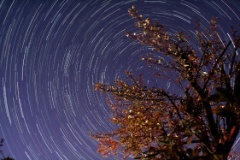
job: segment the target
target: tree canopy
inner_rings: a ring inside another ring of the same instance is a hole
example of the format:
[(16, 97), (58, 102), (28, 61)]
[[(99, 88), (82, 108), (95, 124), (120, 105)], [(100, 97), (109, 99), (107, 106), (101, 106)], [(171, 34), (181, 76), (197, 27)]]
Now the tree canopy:
[[(6, 157), (5, 156), (2, 150), (0, 149), (0, 151), (2, 157), (1, 160), (13, 160), (15, 159), (8, 157), (10, 156)], [(1, 148), (3, 145), (4, 139), (1, 139), (0, 142), (0, 148)]]
[[(232, 33), (231, 38), (225, 41), (221, 39), (219, 34), (217, 18), (213, 18), (209, 23), (210, 25), (205, 31), (198, 22), (196, 26), (196, 32), (192, 36), (181, 32), (170, 34), (165, 26), (158, 22), (154, 24), (150, 19), (140, 15), (134, 6), (128, 10), (130, 16), (134, 19), (138, 31), (133, 33), (128, 33), (125, 35), (137, 41), (141, 44), (150, 46), (157, 54), (165, 56), (167, 58), (160, 58), (149, 54), (142, 58), (152, 69), (156, 78), (171, 82), (175, 87), (177, 91), (172, 91), (154, 86), (148, 86), (141, 75), (135, 75), (130, 71), (125, 71), (129, 81), (118, 79), (112, 84), (104, 84), (100, 82), (95, 84), (95, 90), (105, 93), (111, 96), (106, 100), (112, 113), (110, 121), (118, 126), (118, 128), (109, 133), (100, 133), (92, 134), (92, 137), (99, 142), (98, 152), (105, 156), (112, 154), (117, 156), (118, 152), (122, 152), (125, 158), (132, 156), (136, 159), (202, 159), (225, 160), (229, 157), (229, 155), (239, 131), (240, 119), (240, 61), (238, 53), (240, 45), (240, 35), (238, 30), (232, 29)], [(192, 46), (192, 42), (193, 38), (197, 39), (197, 47)]]

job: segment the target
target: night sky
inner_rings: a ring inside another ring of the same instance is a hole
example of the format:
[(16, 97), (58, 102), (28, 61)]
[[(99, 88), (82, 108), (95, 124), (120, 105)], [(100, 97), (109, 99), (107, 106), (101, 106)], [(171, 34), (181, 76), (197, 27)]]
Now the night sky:
[[(210, 18), (219, 17), (220, 35), (223, 40), (229, 40), (230, 26), (237, 26), (240, 21), (240, 0), (234, 0), (138, 0), (37, 0), (0, 0), (0, 131), (0, 137), (5, 139), (3, 150), (5, 154), (19, 160), (92, 160), (105, 159), (96, 153), (97, 142), (92, 140), (89, 134), (90, 130), (94, 133), (111, 131), (114, 127), (109, 121), (110, 113), (105, 102), (105, 96), (94, 91), (93, 84), (97, 82), (112, 83), (116, 78), (124, 76), (124, 71), (129, 69), (136, 73), (149, 73), (145, 63), (139, 59), (151, 50), (146, 46), (142, 46), (125, 36), (125, 32), (134, 30), (134, 21), (128, 14), (127, 10), (134, 4), (141, 13), (167, 26), (170, 32), (183, 31), (193, 36), (196, 20), (199, 19), (203, 28), (208, 26)], [(240, 150), (240, 145), (236, 145), (234, 150)], [(160, 82), (164, 85), (172, 85), (166, 82)]]

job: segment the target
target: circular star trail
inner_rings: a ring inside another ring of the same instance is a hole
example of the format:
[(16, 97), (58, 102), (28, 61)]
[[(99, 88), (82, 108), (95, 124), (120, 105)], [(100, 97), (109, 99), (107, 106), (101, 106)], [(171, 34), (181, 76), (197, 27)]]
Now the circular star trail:
[[(154, 1), (146, 0), (139, 1), (135, 0), (57, 0), (48, 1), (44, 0), (1, 0), (0, 5), (0, 116), (0, 137), (5, 139), (3, 149), (4, 153), (18, 160), (77, 160), (104, 159), (96, 152), (97, 142), (92, 140), (89, 135), (90, 131), (94, 133), (111, 131), (114, 127), (108, 120), (111, 115), (105, 102), (105, 95), (94, 92), (93, 84), (97, 82), (112, 83), (116, 78), (124, 76), (124, 71), (129, 69), (137, 73), (148, 72), (140, 58), (151, 51), (149, 47), (138, 44), (125, 36), (125, 32), (134, 30), (134, 22), (126, 12), (134, 3), (138, 10), (146, 16), (158, 21), (167, 27), (170, 32), (182, 31), (194, 36), (194, 29), (197, 18), (201, 22), (203, 27), (207, 27), (211, 18), (218, 16), (222, 39), (229, 39), (230, 26), (237, 26), (240, 21), (240, 2), (236, 0), (215, 0), (211, 1), (203, 0), (158, 0)], [(111, 156), (109, 159), (118, 159)], [(240, 150), (237, 145), (235, 149)]]

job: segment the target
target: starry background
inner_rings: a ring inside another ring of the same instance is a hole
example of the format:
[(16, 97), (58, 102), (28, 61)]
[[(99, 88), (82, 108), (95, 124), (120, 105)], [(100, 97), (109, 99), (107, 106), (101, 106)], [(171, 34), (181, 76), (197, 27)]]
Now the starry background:
[[(96, 153), (97, 142), (92, 140), (89, 134), (90, 130), (94, 133), (111, 131), (115, 127), (108, 122), (110, 114), (105, 102), (105, 96), (95, 92), (92, 85), (97, 82), (112, 83), (116, 78), (124, 76), (124, 70), (129, 69), (136, 73), (149, 73), (144, 63), (139, 58), (150, 52), (148, 46), (141, 46), (125, 36), (125, 31), (134, 31), (134, 22), (126, 11), (134, 4), (142, 14), (160, 22), (168, 27), (169, 32), (184, 31), (193, 36), (196, 19), (200, 20), (203, 27), (207, 27), (212, 17), (219, 17), (220, 30), (222, 39), (229, 40), (230, 26), (236, 26), (240, 21), (240, 0), (157, 0), (153, 1), (147, 0), (41, 0), (0, 0), (0, 137), (5, 139), (3, 150), (5, 155), (9, 155), (17, 160), (78, 160), (83, 159), (92, 160), (104, 159)], [(234, 150), (240, 150), (237, 144)], [(170, 85), (166, 82), (161, 83), (165, 85)], [(115, 159), (113, 156), (108, 159)]]

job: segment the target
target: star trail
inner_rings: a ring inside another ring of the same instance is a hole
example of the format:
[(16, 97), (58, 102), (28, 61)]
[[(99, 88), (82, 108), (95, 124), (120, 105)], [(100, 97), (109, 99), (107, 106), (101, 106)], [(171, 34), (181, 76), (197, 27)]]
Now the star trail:
[[(170, 32), (183, 31), (194, 37), (194, 30), (197, 18), (201, 23), (203, 27), (207, 27), (211, 18), (218, 17), (221, 36), (222, 40), (229, 40), (232, 26), (240, 25), (240, 1), (236, 0), (148, 0), (56, 0), (47, 1), (43, 0), (0, 0), (0, 7), (0, 121), (0, 137), (5, 139), (3, 150), (5, 155), (9, 155), (17, 160), (92, 160), (104, 159), (96, 152), (97, 144), (89, 135), (90, 131), (95, 133), (111, 131), (114, 127), (108, 120), (111, 115), (105, 102), (105, 95), (95, 92), (93, 86), (95, 82), (112, 83), (116, 78), (124, 76), (124, 71), (129, 69), (137, 73), (144, 73), (148, 74), (149, 70), (145, 67), (145, 63), (139, 59), (151, 51), (149, 47), (140, 45), (125, 36), (126, 31), (134, 31), (134, 22), (128, 14), (127, 10), (134, 4), (141, 13), (166, 26)], [(240, 151), (240, 145), (236, 144), (233, 150)], [(108, 159), (117, 159), (115, 156)]]

